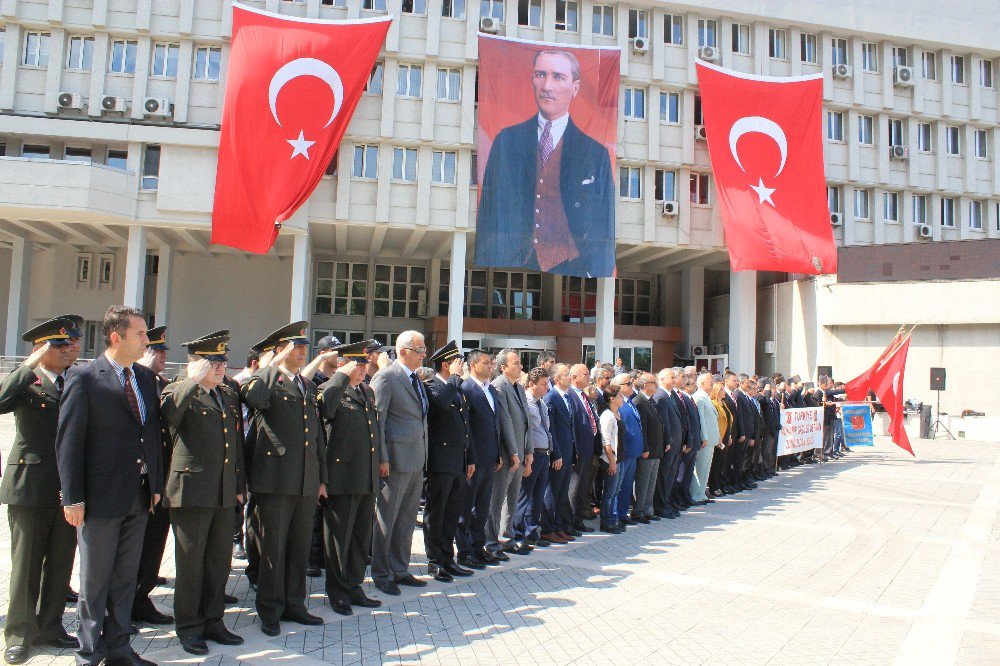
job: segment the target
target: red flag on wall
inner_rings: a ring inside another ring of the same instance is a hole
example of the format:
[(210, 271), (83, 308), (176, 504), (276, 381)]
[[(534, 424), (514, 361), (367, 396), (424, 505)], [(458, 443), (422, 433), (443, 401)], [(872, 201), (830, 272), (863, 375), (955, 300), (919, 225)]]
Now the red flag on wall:
[(881, 353), (872, 366), (860, 375), (845, 384), (845, 390), (848, 400), (853, 401), (862, 401), (866, 400), (871, 389), (871, 380), (872, 374), (884, 359), (888, 357), (892, 352), (896, 350), (904, 338), (903, 333), (901, 328), (885, 350)]
[(699, 61), (697, 67), (703, 115), (719, 206), (724, 225), (732, 270), (766, 270), (812, 274), (832, 274), (837, 272), (837, 253), (832, 231), (824, 168), (822, 136), (822, 75), (789, 78), (761, 77), (727, 70)]
[(872, 369), (871, 386), (890, 418), (890, 434), (893, 442), (914, 456), (913, 451), (904, 428), (904, 416), (903, 397), (904, 373), (910, 340), (908, 336), (895, 350)]
[(391, 22), (391, 17), (342, 21), (317, 20), (277, 15), (234, 3), (233, 10), (233, 34), (220, 139), (211, 242), (257, 253), (266, 253), (276, 240), (280, 223), (290, 218), (315, 189), (334, 155), (361, 96)]

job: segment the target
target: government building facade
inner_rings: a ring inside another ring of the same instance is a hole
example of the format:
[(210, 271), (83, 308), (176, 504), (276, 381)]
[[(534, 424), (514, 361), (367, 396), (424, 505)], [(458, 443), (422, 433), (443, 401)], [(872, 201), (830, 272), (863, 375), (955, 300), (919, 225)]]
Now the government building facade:
[[(998, 411), (1000, 398), (979, 383), (984, 361), (1000, 352), (1000, 155), (997, 20), (991, 13), (914, 0), (899, 17), (888, 3), (730, 0), (716, 3), (570, 0), (250, 0), (248, 6), (291, 16), (336, 20), (392, 13), (395, 18), (359, 106), (325, 178), (264, 257), (209, 244), (218, 140), (229, 54), (233, 6), (226, 0), (1, 0), (0, 5), (0, 271), (0, 315), (7, 357), (27, 353), (20, 332), (55, 313), (76, 312), (87, 318), (83, 357), (101, 353), (99, 322), (108, 303), (134, 304), (168, 330), (172, 362), (185, 360), (179, 343), (220, 327), (233, 330), (234, 365), (253, 342), (288, 320), (308, 319), (314, 341), (331, 332), (346, 342), (372, 337), (391, 343), (403, 329), (425, 330), (431, 346), (456, 337), (465, 348), (522, 347), (529, 363), (541, 349), (568, 361), (623, 358), (627, 366), (655, 369), (698, 354), (743, 371), (780, 372), (814, 378), (822, 365), (844, 380), (867, 367), (902, 322), (917, 323), (905, 395), (931, 401), (926, 368), (947, 367), (950, 385), (941, 409)], [(617, 277), (585, 279), (473, 266), (476, 211), (477, 38), (480, 32), (536, 41), (621, 47), (617, 164)], [(831, 222), (841, 253), (840, 277), (730, 271), (701, 118), (695, 63), (700, 59), (743, 72), (777, 77), (822, 73), (825, 152)]]

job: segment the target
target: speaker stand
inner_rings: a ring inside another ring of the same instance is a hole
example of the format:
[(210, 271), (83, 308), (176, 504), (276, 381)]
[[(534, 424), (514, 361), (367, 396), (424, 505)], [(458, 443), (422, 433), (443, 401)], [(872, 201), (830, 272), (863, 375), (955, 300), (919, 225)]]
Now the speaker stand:
[(940, 420), (940, 395), (941, 391), (937, 389), (937, 418), (931, 427), (933, 433), (931, 438), (936, 440), (939, 428), (944, 430), (948, 435), (950, 439), (954, 440), (956, 439), (950, 431)]

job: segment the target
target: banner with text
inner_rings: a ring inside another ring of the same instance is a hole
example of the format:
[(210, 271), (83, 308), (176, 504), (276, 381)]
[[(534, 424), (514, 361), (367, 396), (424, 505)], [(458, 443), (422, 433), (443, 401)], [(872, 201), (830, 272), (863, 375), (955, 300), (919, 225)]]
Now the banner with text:
[(841, 405), (843, 420), (845, 443), (848, 447), (859, 446), (874, 446), (871, 416), (871, 408), (866, 404), (848, 404)]
[(823, 407), (809, 407), (807, 408), (798, 408), (782, 409), (780, 418), (782, 427), (778, 440), (777, 455), (787, 455), (805, 452), (823, 447)]

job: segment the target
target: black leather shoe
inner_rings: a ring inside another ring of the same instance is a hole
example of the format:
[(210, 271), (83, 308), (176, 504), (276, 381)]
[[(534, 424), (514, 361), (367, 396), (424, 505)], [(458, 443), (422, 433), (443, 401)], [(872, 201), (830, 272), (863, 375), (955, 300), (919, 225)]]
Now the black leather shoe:
[(180, 638), (180, 643), (183, 650), (194, 655), (206, 655), (210, 652), (204, 639), (198, 636)]
[(162, 576), (158, 576), (155, 582), (157, 586), (162, 586), (167, 584), (167, 578)]
[(393, 596), (398, 596), (402, 594), (397, 584), (393, 582), (388, 582), (384, 583), (380, 582), (374, 582), (377, 589), (386, 594)]
[(113, 658), (109, 657), (110, 658), (106, 658), (100, 662), (100, 666), (132, 666), (133, 664), (131, 657), (117, 657)]
[(647, 520), (652, 521), (658, 521), (662, 519), (659, 515), (653, 514), (654, 515), (646, 516)]
[(628, 516), (623, 516), (619, 518), (619, 522), (626, 525), (631, 526), (638, 523)]
[(26, 662), (30, 655), (30, 648), (26, 645), (15, 646), (7, 647), (4, 652), (4, 661), (8, 664), (20, 664)]
[(479, 570), (484, 569), (487, 564), (474, 555), (460, 555), (458, 562), (465, 567), (468, 567)]
[(534, 547), (544, 548), (551, 547), (552, 543), (545, 539), (539, 538), (534, 542), (530, 544)]
[(395, 582), (398, 585), (402, 585), (412, 587), (424, 587), (427, 585), (427, 581), (422, 580), (415, 577), (411, 574), (406, 574), (406, 575), (396, 579)]
[(317, 566), (308, 566), (306, 569), (306, 576), (312, 578), (322, 577), (322, 569)]
[(134, 623), (130, 623), (130, 635), (136, 635), (139, 633), (139, 629), (138, 625), (133, 622)]
[(573, 537), (580, 537), (582, 536), (582, 532), (574, 528), (572, 528), (568, 530), (567, 529), (566, 533)]
[(617, 526), (601, 526), (600, 529), (601, 532), (609, 534), (618, 534), (622, 533), (621, 527)]
[(158, 666), (155, 662), (144, 658), (137, 653), (133, 651), (131, 655), (130, 659), (132, 666)]
[(494, 558), (498, 560), (503, 562), (510, 561), (510, 557), (505, 553), (501, 550), (491, 552)]
[(432, 563), (428, 568), (429, 574), (436, 580), (442, 582), (453, 582), (455, 578), (441, 566)]
[(509, 552), (516, 555), (521, 555), (521, 556), (530, 554), (533, 551), (532, 546), (526, 543), (521, 543), (511, 550)]
[(233, 554), (233, 558), (239, 560), (243, 561), (247, 560), (247, 555), (245, 550), (242, 544), (234, 544)]
[(236, 596), (227, 594), (224, 594), (224, 604), (235, 604), (240, 600)]
[(260, 626), (261, 630), (265, 635), (273, 637), (278, 636), (281, 632), (280, 626), (279, 622), (262, 622)]
[(350, 603), (353, 605), (366, 608), (376, 608), (382, 606), (382, 601), (380, 600), (369, 597), (362, 592), (351, 596)]
[(498, 565), (500, 561), (495, 557), (490, 552), (485, 549), (482, 549), (474, 554), (476, 557), (487, 565)]
[(474, 571), (462, 567), (452, 562), (450, 562), (443, 565), (444, 570), (455, 577), (466, 577), (474, 575)]
[(324, 624), (324, 621), (321, 617), (310, 614), (304, 611), (299, 611), (295, 612), (286, 612), (281, 617), (281, 621), (289, 621), (308, 626), (319, 626)]
[(576, 531), (583, 533), (591, 533), (595, 531), (595, 529), (586, 525), (582, 521), (573, 526)]
[(230, 631), (224, 627), (213, 631), (204, 631), (204, 639), (209, 640), (222, 645), (242, 645), (244, 641), (243, 637)]
[(353, 611), (351, 605), (348, 603), (343, 603), (339, 602), (335, 603), (331, 602), (331, 606), (334, 612), (340, 615), (345, 616), (349, 616), (353, 615)]
[(151, 606), (149, 608), (139, 609), (133, 609), (131, 620), (135, 622), (141, 622), (154, 625), (165, 625), (174, 623), (175, 617), (162, 613)]
[(49, 638), (37, 637), (33, 642), (34, 645), (38, 645), (57, 648), (58, 649), (79, 649), (80, 645), (78, 639), (63, 631), (62, 635)]
[(78, 602), (79, 598), (79, 593), (71, 589), (67, 591), (66, 599), (66, 603), (74, 603)]

